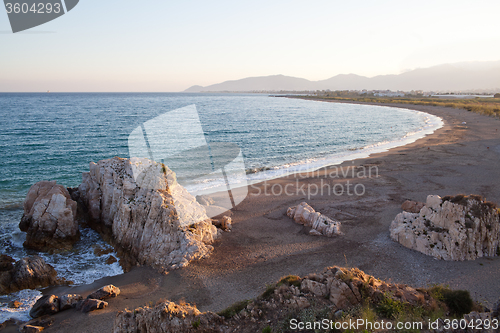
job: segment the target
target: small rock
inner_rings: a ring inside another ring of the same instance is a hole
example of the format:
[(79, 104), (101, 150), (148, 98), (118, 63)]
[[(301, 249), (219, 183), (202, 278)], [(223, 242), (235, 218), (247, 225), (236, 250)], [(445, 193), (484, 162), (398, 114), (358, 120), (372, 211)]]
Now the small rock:
[(23, 304), (17, 300), (15, 300), (10, 302), (9, 302), (8, 306), (10, 307), (8, 308), (18, 308)]
[(99, 309), (101, 309), (105, 308), (108, 304), (107, 302), (97, 299), (89, 298), (86, 299), (79, 302), (78, 303), (76, 307), (77, 310), (80, 310), (85, 313)]
[(1, 254), (3, 255), (0, 255), (0, 271), (8, 271), (14, 268), (13, 263), (16, 261), (10, 257), (11, 256)]
[(419, 213), (425, 204), (421, 202), (411, 201), (412, 200), (407, 200), (402, 204), (401, 209), (403, 210), (412, 213)]
[(60, 306), (60, 311), (66, 310), (69, 309), (76, 307), (77, 303), (83, 299), (82, 295), (76, 294), (68, 294), (64, 295), (59, 298)]
[(18, 327), (18, 321), (12, 318), (7, 320), (2, 323), (0, 323), (0, 331), (5, 329), (9, 327), (10, 327), (14, 328), (13, 332), (15, 329), (15, 327)]
[(329, 237), (333, 237), (335, 235), (341, 235), (342, 233), (340, 230), (341, 223), (339, 221), (333, 220), (326, 216), (320, 213), (315, 211), (312, 207), (305, 202), (301, 202), (298, 206), (289, 207), (287, 210), (287, 216), (293, 219), (297, 223), (299, 223), (316, 230), (321, 234)]
[(43, 327), (30, 325), (25, 324), (20, 327), (20, 332), (25, 333), (33, 333), (42, 332), (44, 328)]
[(39, 317), (43, 315), (49, 315), (57, 313), (59, 310), (59, 298), (55, 295), (44, 295), (37, 301), (30, 311), (30, 316), (34, 318)]
[(223, 216), (221, 220), (221, 225), (222, 229), (226, 231), (230, 231), (232, 228), (232, 222), (231, 218), (227, 216)]
[(321, 236), (322, 234), (318, 231), (314, 229), (312, 229), (309, 231), (309, 235), (317, 236)]
[(111, 253), (113, 252), (113, 248), (110, 248), (104, 249), (99, 245), (95, 245), (94, 248), (94, 255), (99, 256), (100, 256)]
[(110, 255), (106, 261), (106, 264), (110, 265), (116, 262), (117, 262), (117, 260), (114, 256)]
[(120, 290), (119, 288), (114, 286), (115, 285), (107, 285), (103, 287), (94, 292), (87, 296), (87, 299), (97, 299), (102, 300), (118, 296), (120, 294)]
[(38, 327), (46, 328), (52, 325), (55, 320), (54, 317), (52, 317), (48, 315), (43, 315), (43, 316), (31, 320), (25, 323), (25, 325), (37, 326)]
[(327, 285), (308, 279), (304, 278), (301, 283), (301, 290), (305, 291), (306, 292), (310, 292), (317, 296), (327, 296), (329, 292), (328, 289)]
[(213, 199), (209, 196), (205, 195), (197, 195), (196, 197), (196, 201), (200, 204), (204, 206), (209, 206), (214, 204), (215, 203)]
[(335, 312), (334, 315), (335, 319), (339, 319), (344, 315), (344, 311), (343, 310), (339, 310)]

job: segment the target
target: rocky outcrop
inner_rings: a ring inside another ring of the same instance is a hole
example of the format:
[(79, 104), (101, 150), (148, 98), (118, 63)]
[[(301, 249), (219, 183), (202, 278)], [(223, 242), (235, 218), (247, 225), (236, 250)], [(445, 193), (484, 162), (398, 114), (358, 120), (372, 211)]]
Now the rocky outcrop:
[(81, 200), (86, 207), (94, 228), (106, 236), (117, 249), (118, 253), (141, 265), (149, 265), (161, 271), (166, 271), (188, 265), (189, 261), (202, 258), (210, 254), (213, 249), (211, 244), (217, 235), (217, 230), (208, 218), (203, 208), (187, 190), (177, 183), (175, 174), (164, 165), (144, 158), (123, 159), (116, 157), (90, 164), (90, 172), (82, 174), (82, 183), (78, 189)]
[[(283, 278), (277, 283), (268, 287), (265, 293), (259, 298), (249, 301), (240, 302), (217, 314), (210, 312), (201, 313), (196, 307), (186, 304), (178, 304), (168, 301), (163, 302), (153, 308), (143, 307), (130, 311), (126, 310), (117, 314), (114, 325), (114, 332), (176, 332), (180, 333), (195, 332), (262, 332), (266, 325), (270, 323), (276, 325), (283, 321), (288, 325), (291, 318), (303, 318), (307, 315), (317, 314), (320, 320), (340, 311), (372, 303), (376, 306), (381, 303), (388, 304), (403, 304), (420, 308), (429, 308), (435, 305), (435, 300), (425, 290), (417, 290), (406, 285), (389, 284), (379, 280), (355, 268), (351, 269), (336, 267), (329, 267), (319, 274), (311, 274), (301, 278), (297, 276), (288, 276)], [(278, 331), (279, 328), (273, 327), (272, 331)]]
[(296, 222), (304, 225), (311, 228), (310, 234), (315, 235), (324, 235), (330, 237), (334, 235), (338, 235), (342, 234), (340, 230), (341, 222), (333, 220), (322, 214), (316, 211), (310, 206), (305, 202), (303, 202), (297, 206), (289, 207), (286, 214)]
[[(15, 292), (24, 289), (34, 289), (54, 285), (67, 284), (72, 283), (62, 278), (58, 278), (57, 273), (53, 267), (45, 262), (42, 257), (36, 256), (30, 257), (22, 258), (13, 265), (9, 269), (0, 271), (0, 294), (5, 294)], [(9, 256), (3, 256), (4, 258)]]
[(70, 195), (67, 189), (53, 181), (40, 181), (33, 185), (29, 190), (24, 203), (24, 213), (19, 226), (21, 230), (27, 232), (26, 239), (24, 247), (41, 251), (46, 251), (54, 249), (70, 249), (74, 243), (79, 239), (79, 231), (78, 224), (75, 220), (77, 207), (77, 203), (71, 199)]
[(178, 333), (189, 332), (198, 332), (202, 333), (211, 332), (224, 332), (223, 318), (214, 313), (210, 312), (201, 313), (197, 308), (188, 304), (177, 304), (173, 302), (166, 301), (153, 308), (145, 307), (130, 311), (126, 310), (118, 313), (115, 319), (114, 328), (114, 333), (147, 333), (174, 332)]
[(471, 260), (485, 256), (495, 256), (499, 254), (500, 228), (499, 212), (494, 204), (483, 201), (481, 197), (473, 195), (469, 196), (444, 197), (442, 198), (436, 195), (429, 195), (425, 204), (418, 213), (402, 212), (392, 221), (390, 228), (390, 235), (392, 239), (407, 247), (437, 258), (447, 260)]

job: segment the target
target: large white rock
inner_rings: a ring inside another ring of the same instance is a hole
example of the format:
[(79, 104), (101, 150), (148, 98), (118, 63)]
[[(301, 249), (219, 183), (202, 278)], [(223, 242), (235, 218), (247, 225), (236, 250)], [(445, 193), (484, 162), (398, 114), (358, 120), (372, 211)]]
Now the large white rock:
[(342, 234), (340, 228), (341, 222), (333, 220), (317, 212), (310, 206), (306, 202), (302, 202), (297, 206), (289, 207), (286, 214), (296, 222), (302, 224), (315, 230), (323, 235), (330, 237), (336, 234)]
[(64, 249), (71, 248), (74, 242), (78, 241), (79, 235), (79, 229), (78, 224), (75, 219), (77, 206), (76, 202), (72, 200), (67, 189), (61, 185), (56, 184), (56, 181), (40, 181), (31, 186), (26, 197), (24, 204), (24, 213), (19, 226), (21, 230), (27, 232), (26, 239), (24, 243), (25, 247), (41, 251), (45, 251), (53, 249)]
[(79, 187), (80, 197), (87, 208), (91, 219), (95, 222), (103, 225), (111, 231), (112, 240), (141, 264), (151, 266), (163, 271), (186, 266), (190, 260), (202, 258), (210, 254), (213, 249), (211, 245), (217, 234), (217, 228), (213, 226), (204, 209), (186, 189), (177, 183), (175, 175), (168, 167), (145, 158), (124, 159), (116, 157), (90, 164), (90, 172), (82, 174), (82, 183)]
[(499, 250), (500, 230), (499, 212), (493, 205), (486, 203), (478, 196), (468, 196), (446, 197), (442, 198), (436, 195), (428, 195), (425, 206), (417, 213), (401, 212), (392, 222), (390, 228), (391, 238), (404, 246), (437, 258), (447, 260), (471, 260), (485, 256), (496, 256)]

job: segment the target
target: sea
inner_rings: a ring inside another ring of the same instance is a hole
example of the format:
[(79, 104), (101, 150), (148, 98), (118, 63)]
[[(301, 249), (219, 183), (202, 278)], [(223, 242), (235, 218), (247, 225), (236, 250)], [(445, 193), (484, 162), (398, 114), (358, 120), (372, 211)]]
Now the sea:
[[(54, 180), (67, 187), (77, 187), (81, 182), (82, 172), (89, 171), (89, 163), (118, 156), (126, 158), (143, 155), (165, 163), (175, 160), (178, 181), (193, 194), (206, 193), (224, 186), (224, 180), (218, 173), (203, 177), (195, 177), (201, 166), (187, 158), (179, 158), (183, 151), (195, 151), (197, 146), (214, 147), (222, 142), (236, 148), (235, 156), (220, 159), (229, 163), (233, 157), (239, 156), (233, 179), (233, 186), (243, 186), (299, 172), (315, 170), (325, 166), (337, 164), (407, 144), (433, 132), (444, 125), (439, 117), (417, 111), (391, 107), (325, 102), (272, 96), (263, 94), (134, 93), (0, 93), (0, 253), (9, 255), (16, 260), (28, 255), (40, 255), (57, 270), (59, 275), (77, 284), (88, 284), (100, 278), (124, 273), (118, 263), (106, 264), (108, 256), (94, 255), (94, 247), (111, 248), (91, 229), (81, 229), (82, 237), (73, 250), (52, 255), (26, 250), (22, 245), (26, 236), (17, 228), (23, 213), (24, 199), (31, 185), (41, 180)], [(29, 320), (29, 310), (41, 293), (37, 290), (25, 290), (14, 294), (0, 296), (0, 323), (9, 318)], [(17, 309), (8, 308), (8, 302), (12, 300), (19, 300), (23, 305)], [(168, 133), (165, 137), (154, 135), (158, 132)], [(213, 155), (208, 157), (214, 166)], [(155, 145), (167, 148), (154, 149)]]

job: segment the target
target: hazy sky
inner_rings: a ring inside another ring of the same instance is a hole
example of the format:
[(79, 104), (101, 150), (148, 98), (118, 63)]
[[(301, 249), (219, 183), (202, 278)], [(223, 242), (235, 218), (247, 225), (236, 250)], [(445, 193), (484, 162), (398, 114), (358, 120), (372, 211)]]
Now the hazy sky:
[(397, 74), (409, 69), (453, 62), (500, 60), (500, 0), (450, 1), (278, 1), (171, 1), (81, 0), (73, 10), (56, 20), (20, 33), (12, 34), (6, 12), (0, 8), (0, 91), (181, 91), (195, 84), (206, 85), (243, 77), (282, 74), (314, 80), (325, 79), (338, 74), (354, 73), (369, 76), (381, 74)]

